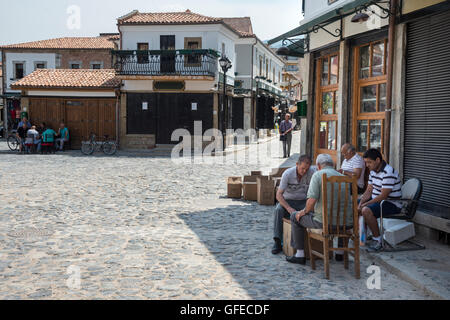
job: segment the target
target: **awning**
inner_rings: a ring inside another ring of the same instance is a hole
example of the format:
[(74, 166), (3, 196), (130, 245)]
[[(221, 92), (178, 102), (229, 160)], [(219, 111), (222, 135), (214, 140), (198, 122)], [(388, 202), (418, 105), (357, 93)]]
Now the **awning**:
[(280, 41), (288, 38), (306, 34), (312, 32), (314, 27), (323, 27), (341, 19), (356, 12), (357, 7), (365, 5), (370, 5), (370, 3), (376, 3), (382, 0), (355, 0), (335, 9), (328, 12), (310, 21), (303, 24), (298, 27), (275, 38), (268, 41), (269, 45)]
[(2, 95), (0, 95), (0, 98), (6, 98), (4, 99), (13, 98), (20, 98), (21, 96), (21, 92), (16, 92), (18, 93), (12, 92), (10, 93), (5, 93)]
[(304, 44), (304, 39), (299, 39), (301, 40), (296, 41), (290, 45), (289, 44), (288, 48), (290, 51), (289, 56), (298, 57), (303, 58), (304, 56), (305, 51)]

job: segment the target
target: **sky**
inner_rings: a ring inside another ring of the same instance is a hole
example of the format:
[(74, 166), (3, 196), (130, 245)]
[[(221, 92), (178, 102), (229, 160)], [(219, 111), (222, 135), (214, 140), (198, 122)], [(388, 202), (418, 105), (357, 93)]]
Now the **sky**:
[[(301, 0), (158, 0), (65, 0), (0, 0), (0, 45), (17, 43), (62, 37), (91, 36), (96, 36), (100, 33), (117, 32), (116, 19), (135, 9), (141, 12), (165, 12), (184, 11), (189, 9), (193, 12), (212, 17), (238, 17), (247, 16), (251, 17), (254, 31), (259, 38), (264, 41), (273, 38), (298, 26), (301, 19)], [(76, 19), (78, 11), (80, 19)]]

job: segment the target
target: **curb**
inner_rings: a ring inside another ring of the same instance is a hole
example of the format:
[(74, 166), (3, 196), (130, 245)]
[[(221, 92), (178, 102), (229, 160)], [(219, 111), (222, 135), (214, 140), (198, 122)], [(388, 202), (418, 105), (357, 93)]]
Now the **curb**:
[(410, 276), (406, 273), (390, 264), (380, 257), (369, 253), (365, 250), (359, 251), (368, 258), (386, 269), (391, 273), (403, 280), (409, 283), (418, 289), (424, 292), (434, 298), (438, 300), (447, 300), (447, 299), (428, 287)]

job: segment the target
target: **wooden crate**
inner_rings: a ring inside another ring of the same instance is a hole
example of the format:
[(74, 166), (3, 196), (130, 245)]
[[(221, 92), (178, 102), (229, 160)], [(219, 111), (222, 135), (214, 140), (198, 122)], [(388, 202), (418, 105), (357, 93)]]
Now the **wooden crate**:
[[(296, 253), (296, 249), (291, 247), (291, 221), (288, 219), (283, 219), (283, 253), (287, 256), (291, 256)], [(319, 253), (323, 253), (323, 247), (322, 243), (318, 241), (313, 239), (312, 242), (312, 248)], [(305, 256), (308, 260), (310, 256), (308, 240), (308, 236), (305, 231), (305, 244), (304, 248)], [(333, 247), (333, 242), (334, 241), (330, 240), (330, 247)], [(334, 253), (330, 252), (330, 259), (333, 259), (333, 254)]]

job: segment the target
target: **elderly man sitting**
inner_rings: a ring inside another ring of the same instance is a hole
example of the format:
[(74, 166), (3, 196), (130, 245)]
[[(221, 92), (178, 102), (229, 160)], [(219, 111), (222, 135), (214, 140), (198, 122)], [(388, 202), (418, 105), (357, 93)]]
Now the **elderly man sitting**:
[(282, 251), (283, 227), (283, 218), (289, 218), (292, 213), (305, 207), (308, 188), (312, 177), (315, 171), (311, 167), (312, 159), (306, 155), (302, 155), (299, 159), (296, 166), (285, 171), (282, 177), (280, 185), (276, 197), (279, 202), (275, 210), (274, 217), (274, 245), (272, 249), (272, 254), (277, 254)]
[[(308, 198), (305, 209), (298, 212), (294, 212), (291, 216), (292, 237), (291, 242), (292, 247), (297, 250), (295, 255), (290, 257), (286, 257), (287, 261), (292, 263), (305, 264), (306, 260), (304, 250), (304, 242), (306, 229), (323, 229), (322, 220), (322, 211), (322, 177), (325, 173), (327, 177), (336, 176), (344, 176), (335, 170), (333, 161), (330, 155), (326, 154), (322, 154), (317, 157), (316, 163), (319, 170), (312, 177), (308, 192), (307, 198)], [(345, 223), (348, 227), (351, 225), (353, 217), (351, 215), (347, 215)], [(341, 198), (345, 197), (345, 188), (341, 188)], [(331, 207), (331, 197), (327, 196), (328, 207)], [(338, 207), (337, 203), (338, 199), (335, 196), (334, 203), (334, 208)], [(334, 193), (339, 194), (337, 185), (335, 185)], [(348, 208), (348, 212), (351, 212), (351, 204), (349, 201)], [(341, 225), (345, 222), (341, 220)], [(340, 218), (343, 219), (343, 214)]]
[(341, 149), (341, 153), (344, 158), (341, 168), (339, 172), (350, 177), (355, 176), (358, 178), (358, 194), (363, 194), (365, 190), (364, 191), (365, 183), (365, 173), (366, 165), (364, 159), (356, 152), (356, 148), (348, 143), (343, 145)]

